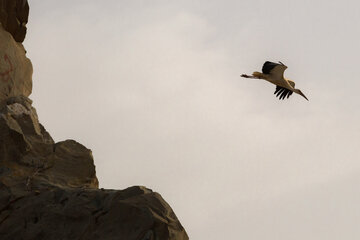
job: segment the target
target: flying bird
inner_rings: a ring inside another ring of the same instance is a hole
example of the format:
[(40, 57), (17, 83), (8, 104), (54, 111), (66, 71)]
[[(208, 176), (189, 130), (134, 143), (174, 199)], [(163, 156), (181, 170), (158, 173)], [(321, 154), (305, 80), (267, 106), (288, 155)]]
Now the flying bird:
[(298, 89), (295, 88), (295, 82), (291, 80), (284, 78), (284, 72), (287, 68), (288, 67), (281, 62), (277, 63), (266, 61), (263, 65), (262, 69), (262, 73), (258, 72), (253, 72), (253, 74), (251, 75), (242, 74), (241, 77), (247, 78), (258, 79), (262, 79), (267, 81), (276, 85), (276, 89), (274, 93), (280, 99), (285, 99), (285, 97), (289, 98), (292, 94), (294, 92), (302, 96), (307, 100), (308, 100), (306, 96)]

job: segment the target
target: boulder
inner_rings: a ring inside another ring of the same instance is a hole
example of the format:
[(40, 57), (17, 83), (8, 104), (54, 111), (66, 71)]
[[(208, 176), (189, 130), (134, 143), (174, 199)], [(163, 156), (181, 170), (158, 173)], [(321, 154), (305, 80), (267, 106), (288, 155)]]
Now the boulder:
[(10, 33), (17, 42), (23, 42), (25, 38), (26, 32), (27, 30), (26, 25), (28, 21), (29, 10), (29, 6), (27, 0), (0, 0), (0, 23), (2, 24), (6, 31)]
[(139, 186), (130, 187), (124, 190), (111, 190), (99, 189), (92, 151), (74, 140), (67, 140), (56, 143), (47, 131), (39, 122), (37, 113), (28, 97), (32, 90), (32, 65), (21, 42), (24, 40), (29, 8), (27, 0), (0, 0), (0, 240), (40, 240), (44, 239), (61, 240), (82, 239), (123, 240), (187, 240), (188, 236), (172, 209), (159, 194), (145, 187)]
[(11, 189), (2, 187), (4, 193), (0, 198), (0, 202), (8, 203), (2, 206), (0, 214), (0, 239), (33, 239), (40, 240), (44, 239), (61, 240), (81, 239), (92, 240), (123, 240), (162, 240), (169, 239), (184, 240), (188, 239), (187, 235), (168, 204), (156, 193), (143, 187), (133, 187), (120, 191), (111, 190), (77, 189), (70, 189), (58, 188), (28, 193), (16, 194), (12, 193)]
[(3, 182), (10, 182), (10, 185), (17, 183), (26, 183), (26, 187), (30, 189), (35, 185), (50, 186), (58, 185), (64, 187), (98, 188), (98, 181), (96, 177), (94, 162), (91, 151), (75, 141), (71, 140), (55, 143), (49, 134), (39, 122), (36, 110), (31, 105), (31, 100), (25, 97), (9, 98), (7, 103), (0, 112), (0, 168), (5, 168), (9, 175), (0, 175), (0, 179), (3, 178)]
[(0, 25), (0, 105), (3, 105), (7, 99), (12, 97), (23, 96), (27, 97), (31, 94), (32, 90), (32, 75), (33, 71), (31, 61), (26, 57), (26, 53), (24, 48), (22, 44), (15, 41), (11, 34), (8, 32)]
[(32, 107), (30, 98), (22, 97), (8, 98), (6, 103), (0, 110), (0, 240), (15, 239), (70, 239), (91, 239), (158, 240), (187, 240), (188, 236), (171, 208), (159, 194), (141, 186), (136, 186), (121, 190), (112, 190), (98, 189), (98, 185), (92, 151), (73, 140), (68, 140), (55, 143), (49, 134), (39, 122), (36, 110)]

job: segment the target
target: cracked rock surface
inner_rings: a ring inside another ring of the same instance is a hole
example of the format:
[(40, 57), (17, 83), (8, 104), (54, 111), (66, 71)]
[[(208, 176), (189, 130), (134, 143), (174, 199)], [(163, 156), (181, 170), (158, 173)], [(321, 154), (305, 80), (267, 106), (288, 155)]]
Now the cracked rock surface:
[(92, 152), (84, 146), (73, 140), (68, 140), (56, 143), (45, 129), (39, 122), (37, 113), (28, 97), (32, 90), (32, 66), (30, 60), (25, 56), (26, 52), (21, 43), (25, 37), (29, 6), (27, 0), (0, 0), (0, 240), (70, 240), (74, 239), (91, 240), (187, 240), (188, 236), (172, 209), (159, 194), (145, 187), (137, 186), (130, 187), (124, 190), (113, 190), (99, 189)]
[(158, 193), (144, 187), (138, 186), (131, 187), (124, 190), (112, 190), (98, 189), (98, 185), (93, 158), (90, 150), (73, 140), (55, 143), (49, 134), (39, 122), (35, 109), (31, 105), (31, 100), (25, 97), (10, 98), (0, 111), (0, 239), (38, 239), (98, 239), (155, 240), (170, 239), (183, 240), (188, 239), (187, 234), (171, 208)]

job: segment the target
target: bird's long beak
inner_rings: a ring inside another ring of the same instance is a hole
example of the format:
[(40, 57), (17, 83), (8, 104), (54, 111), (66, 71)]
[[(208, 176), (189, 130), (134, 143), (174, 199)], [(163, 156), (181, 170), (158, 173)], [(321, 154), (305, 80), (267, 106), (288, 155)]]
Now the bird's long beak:
[(304, 97), (307, 101), (309, 101), (307, 97), (299, 90), (299, 94)]

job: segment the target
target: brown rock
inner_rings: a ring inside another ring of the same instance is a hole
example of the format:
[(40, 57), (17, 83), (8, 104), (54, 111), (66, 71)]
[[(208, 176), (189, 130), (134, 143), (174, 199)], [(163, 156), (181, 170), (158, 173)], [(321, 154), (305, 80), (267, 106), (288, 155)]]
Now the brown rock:
[(0, 23), (4, 26), (5, 30), (9, 32), (17, 42), (23, 42), (25, 38), (26, 32), (27, 30), (26, 25), (28, 21), (29, 10), (29, 6), (27, 0), (0, 0)]
[(35, 182), (47, 185), (59, 185), (63, 187), (75, 187), (98, 188), (98, 181), (95, 174), (95, 168), (91, 151), (80, 144), (72, 140), (61, 142), (55, 144), (51, 137), (39, 123), (36, 111), (31, 105), (31, 100), (23, 97), (9, 99), (7, 104), (0, 113), (0, 163), (11, 169), (12, 173), (16, 173), (16, 180), (24, 181), (28, 181), (28, 187), (31, 187), (32, 183)]
[(91, 151), (75, 141), (71, 140), (55, 143), (49, 134), (39, 122), (36, 111), (31, 105), (31, 100), (25, 97), (15, 97), (7, 100), (6, 104), (0, 109), (0, 240), (27, 239), (47, 240), (67, 239), (106, 240), (110, 239), (139, 240), (187, 240), (188, 236), (171, 208), (158, 193), (144, 187), (135, 186), (124, 190), (99, 190), (94, 163)]
[(32, 106), (32, 101), (28, 98), (32, 90), (32, 66), (30, 61), (25, 55), (25, 51), (21, 43), (25, 37), (29, 6), (26, 0), (0, 0), (0, 240), (40, 240), (44, 239), (61, 240), (81, 239), (88, 240), (96, 239), (109, 240), (187, 240), (188, 236), (171, 208), (158, 193), (144, 187), (135, 186), (124, 190), (99, 190), (93, 157), (91, 151), (76, 141), (71, 140), (55, 143), (49, 134), (39, 122), (36, 110)]
[(46, 176), (46, 178), (54, 184), (57, 184), (61, 186), (77, 187), (94, 188), (98, 188), (98, 181), (96, 177), (95, 168), (94, 164), (91, 150), (87, 149), (82, 145), (73, 140), (68, 140), (54, 144), (53, 153), (49, 158), (52, 163), (52, 166), (43, 172), (41, 176)]
[(44, 239), (61, 240), (65, 239), (108, 240), (112, 239), (121, 240), (162, 240), (169, 239), (184, 240), (188, 239), (187, 235), (168, 204), (156, 193), (143, 187), (132, 187), (121, 191), (107, 190), (88, 190), (66, 189), (60, 188), (30, 193), (26, 195), (17, 195), (10, 193), (11, 189), (2, 188), (4, 193), (0, 196), (0, 202), (7, 202), (7, 205), (2, 206), (0, 214), (0, 239), (33, 239), (40, 240)]
[(33, 71), (31, 61), (26, 57), (25, 53), (25, 49), (21, 43), (17, 43), (9, 33), (3, 29), (0, 24), (0, 105), (4, 104), (4, 103), (8, 98), (20, 96), (24, 96), (28, 97), (32, 91), (32, 75)]

